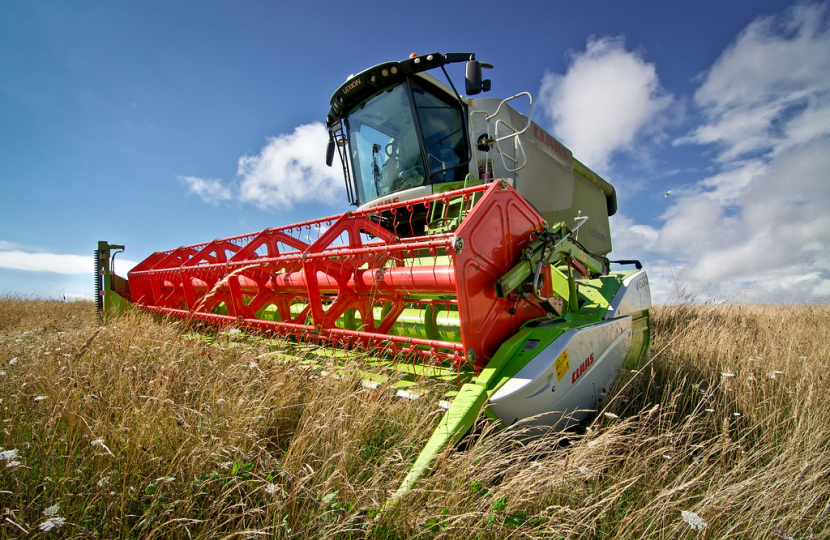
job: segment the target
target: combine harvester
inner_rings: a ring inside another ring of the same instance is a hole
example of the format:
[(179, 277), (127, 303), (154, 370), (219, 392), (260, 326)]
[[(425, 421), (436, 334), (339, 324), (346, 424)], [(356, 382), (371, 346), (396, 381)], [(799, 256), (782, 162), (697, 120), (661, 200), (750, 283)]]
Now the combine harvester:
[[(129, 272), (127, 281), (112, 272), (112, 257), (124, 247), (101, 242), (96, 253), (96, 288), (99, 310), (128, 305), (158, 314), (222, 326), (233, 326), (314, 344), (363, 361), (366, 384), (391, 384), (400, 395), (419, 396), (433, 380), (458, 382), (458, 389), (447, 396), (447, 412), (398, 492), (404, 492), (424, 473), (437, 452), (461, 439), (481, 412), (507, 426), (526, 419), (526, 425), (561, 429), (585, 419), (609, 391), (621, 367), (637, 368), (648, 351), (650, 294), (648, 278), (638, 261), (610, 261), (609, 217), (617, 210), (615, 188), (577, 160), (569, 150), (531, 120), (532, 96), (526, 92), (507, 99), (461, 97), (444, 66), (466, 61), (466, 94), (472, 97), (490, 89), (490, 80), (482, 80), (482, 68), (491, 68), (468, 53), (432, 54), (379, 65), (352, 77), (334, 93), (326, 123), (330, 134), (327, 162), (331, 167), (336, 150), (342, 164), (349, 201), (358, 208), (345, 214), (154, 253)], [(515, 99), (528, 104), (527, 117), (510, 105)], [(610, 263), (636, 266), (631, 271), (610, 271)], [(444, 73), (446, 85), (429, 73), (431, 69)]]

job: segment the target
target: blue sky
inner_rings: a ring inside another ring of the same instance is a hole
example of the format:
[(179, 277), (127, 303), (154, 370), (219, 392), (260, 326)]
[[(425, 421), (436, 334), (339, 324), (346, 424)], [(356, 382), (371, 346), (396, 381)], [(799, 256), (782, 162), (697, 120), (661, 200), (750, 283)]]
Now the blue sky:
[(693, 297), (768, 302), (827, 301), (830, 296), (830, 33), (828, 3), (794, 3), (757, 0), (683, 3), (659, 1), (419, 2), (398, 5), (385, 2), (70, 2), (5, 0), (0, 11), (0, 294), (79, 297), (92, 295), (92, 251), (99, 239), (127, 245), (121, 270), (155, 251), (338, 213), (348, 209), (342, 178), (323, 165), (326, 139), (322, 126), (332, 92), (350, 75), (381, 62), (406, 58), (413, 52), (475, 52), (480, 60), (492, 63), (493, 97), (530, 91), (535, 98), (534, 118), (618, 188), (620, 211), (612, 220), (613, 255), (645, 261), (656, 301), (673, 301), (682, 293)]

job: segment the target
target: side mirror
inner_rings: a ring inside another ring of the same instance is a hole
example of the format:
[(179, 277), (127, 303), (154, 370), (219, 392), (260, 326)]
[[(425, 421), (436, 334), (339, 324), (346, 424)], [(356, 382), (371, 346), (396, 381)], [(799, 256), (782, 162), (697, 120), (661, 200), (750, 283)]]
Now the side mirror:
[(466, 95), (475, 95), (480, 93), (482, 89), (482, 69), (480, 61), (470, 59), (466, 65)]
[(331, 167), (333, 162), (333, 158), (335, 149), (335, 143), (333, 138), (330, 138), (327, 148), (326, 158), (326, 162), (327, 166)]
[(490, 79), (482, 80), (482, 69), (484, 68), (489, 69), (493, 67), (490, 63), (483, 63), (473, 59), (470, 59), (466, 65), (466, 76), (465, 80), (466, 84), (466, 95), (474, 95), (478, 94), (482, 91), (487, 92), (491, 89), (491, 83)]

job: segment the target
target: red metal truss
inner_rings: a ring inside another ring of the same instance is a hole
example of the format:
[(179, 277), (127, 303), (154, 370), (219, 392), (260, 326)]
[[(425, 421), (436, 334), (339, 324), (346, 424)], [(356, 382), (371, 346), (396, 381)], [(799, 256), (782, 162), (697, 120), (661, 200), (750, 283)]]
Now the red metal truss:
[[(496, 297), (494, 282), (515, 264), (534, 233), (543, 230), (543, 219), (509, 186), (498, 182), (359, 211), (157, 253), (137, 265), (128, 275), (134, 303), (143, 310), (221, 325), (231, 324), (301, 339), (347, 347), (377, 348), (395, 354), (411, 355), (429, 362), (471, 362), (477, 369), (483, 368), (501, 344), (527, 320), (545, 315), (544, 310), (532, 301)], [(379, 224), (378, 213), (409, 215), (418, 204), (426, 207), (461, 200), (467, 216), (453, 233), (401, 238)], [(461, 343), (390, 333), (406, 308), (433, 304), (457, 305)], [(348, 329), (343, 321), (350, 316), (359, 320), (358, 329)], [(261, 315), (265, 307), (272, 315)]]

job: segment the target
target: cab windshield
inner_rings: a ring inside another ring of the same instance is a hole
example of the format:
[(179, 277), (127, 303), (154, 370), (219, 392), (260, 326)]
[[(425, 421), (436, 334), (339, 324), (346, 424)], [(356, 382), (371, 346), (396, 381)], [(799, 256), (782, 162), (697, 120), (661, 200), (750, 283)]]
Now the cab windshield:
[(424, 185), (426, 175), (415, 125), (405, 85), (400, 85), (388, 91), (381, 93), (350, 114), (347, 121), (348, 133), (359, 201), (366, 202), (401, 190)]
[[(350, 151), (358, 198), (361, 204), (397, 192), (431, 183), (446, 182), (464, 178), (460, 167), (470, 161), (461, 108), (429, 92), (416, 79), (410, 79), (411, 95), (407, 84), (401, 84), (375, 96), (351, 112), (346, 120)], [(424, 154), (428, 161), (425, 167)]]

